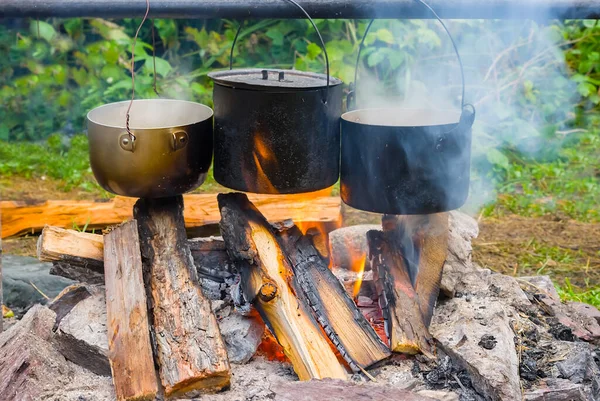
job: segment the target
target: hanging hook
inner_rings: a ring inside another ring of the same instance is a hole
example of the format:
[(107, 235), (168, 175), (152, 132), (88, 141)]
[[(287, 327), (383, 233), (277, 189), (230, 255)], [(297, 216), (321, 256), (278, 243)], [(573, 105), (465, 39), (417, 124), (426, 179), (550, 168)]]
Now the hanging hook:
[(156, 62), (156, 53), (155, 32), (155, 28), (154, 19), (151, 19), (151, 27), (152, 45), (153, 67), (153, 89), (156, 95), (160, 97), (160, 95), (157, 89), (157, 83)]
[(146, 11), (144, 16), (138, 28), (133, 39), (131, 54), (132, 52), (131, 66), (130, 70), (132, 79), (132, 95), (126, 114), (126, 130), (129, 135), (133, 145), (137, 137), (131, 132), (129, 124), (130, 118), (130, 112), (135, 96), (135, 72), (134, 68), (135, 58), (135, 47), (138, 35), (143, 25), (146, 20), (149, 13), (150, 5), (149, 0), (146, 0)]

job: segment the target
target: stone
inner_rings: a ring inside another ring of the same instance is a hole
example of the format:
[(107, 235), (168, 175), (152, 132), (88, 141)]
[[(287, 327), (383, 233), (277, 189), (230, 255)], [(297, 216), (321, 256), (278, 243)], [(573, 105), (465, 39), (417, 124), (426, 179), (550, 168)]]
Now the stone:
[(113, 401), (115, 397), (110, 378), (102, 378), (69, 362), (55, 349), (50, 341), (53, 334), (52, 330), (54, 326), (56, 317), (55, 313), (45, 306), (37, 305), (29, 310), (22, 320), (0, 335), (0, 400), (7, 401), (34, 401), (41, 400), (64, 401)]
[(530, 284), (523, 287), (532, 294), (535, 299), (545, 313), (553, 318), (549, 322), (552, 328), (551, 332), (558, 340), (569, 340), (571, 334), (576, 337), (585, 341), (596, 343), (600, 342), (600, 325), (597, 319), (585, 312), (591, 308), (587, 308), (581, 313), (578, 311), (584, 309), (579, 305), (565, 304), (561, 302), (560, 298), (553, 285), (551, 279), (547, 276), (539, 276), (535, 277), (525, 277), (520, 280)]
[(434, 399), (440, 401), (459, 401), (459, 395), (451, 392), (439, 390), (423, 390), (415, 392), (416, 394)]
[(64, 278), (50, 275), (51, 263), (41, 263), (35, 258), (10, 255), (2, 255), (2, 261), (3, 271), (2, 280), (4, 304), (15, 312), (18, 317), (22, 316), (27, 310), (35, 304), (48, 302), (45, 296), (51, 299), (58, 295), (64, 288), (74, 283), (74, 281)]
[(269, 387), (274, 394), (268, 398), (278, 401), (312, 401), (317, 400), (340, 401), (350, 400), (361, 401), (379, 400), (396, 401), (433, 401), (433, 398), (396, 388), (374, 384), (355, 384), (345, 381), (327, 379), (325, 380), (313, 380), (301, 382), (281, 383), (277, 383)]
[(248, 362), (253, 357), (261, 342), (265, 327), (261, 319), (257, 315), (247, 316), (234, 312), (219, 321), (220, 332), (225, 344), (228, 356), (230, 362), (239, 364)]
[(62, 320), (77, 304), (88, 297), (92, 294), (89, 288), (84, 284), (74, 284), (67, 287), (49, 303), (49, 308), (57, 314), (54, 329), (55, 331)]
[(567, 379), (574, 383), (579, 384), (583, 383), (585, 381), (589, 381), (596, 377), (600, 377), (599, 369), (594, 360), (594, 356), (590, 348), (585, 344), (569, 344), (566, 359), (557, 363), (556, 366), (560, 374), (561, 378)]
[(574, 302), (570, 301), (572, 302), (567, 302), (567, 305), (581, 315), (586, 317), (593, 318), (600, 324), (600, 310), (593, 306), (585, 303), (578, 302)]
[[(366, 235), (369, 230), (382, 230), (381, 225), (364, 224), (344, 227), (334, 230), (329, 233), (330, 255), (332, 266), (338, 267), (343, 269), (352, 270), (352, 263), (362, 256), (367, 254), (368, 249)], [(369, 263), (364, 267), (370, 269)]]
[[(473, 296), (469, 303), (463, 297), (450, 299), (438, 303), (430, 329), (431, 333), (439, 343), (440, 348), (457, 364), (467, 370), (470, 376), (473, 386), (479, 393), (492, 400), (521, 400), (521, 394), (518, 357), (515, 348), (514, 335), (509, 318), (502, 304), (496, 301), (492, 301), (489, 296)], [(496, 345), (489, 350), (479, 345), (482, 338), (488, 338), (492, 335), (495, 337)], [(481, 313), (485, 314), (484, 318), (487, 324), (483, 325), (479, 323)], [(481, 285), (486, 286), (484, 281)]]
[(91, 295), (74, 306), (70, 312), (63, 318), (59, 324), (53, 339), (59, 352), (68, 360), (99, 375), (110, 376), (111, 372), (108, 357), (108, 345), (106, 321), (106, 302), (103, 288), (94, 288)]
[(528, 391), (524, 394), (524, 401), (589, 401), (588, 397), (584, 394), (582, 386), (565, 379), (550, 379), (543, 379), (536, 388)]
[(472, 239), (477, 237), (479, 231), (477, 222), (469, 216), (461, 212), (453, 211), (449, 213), (449, 226), (448, 253), (446, 261), (443, 268), (443, 272), (440, 287), (441, 291), (449, 297), (453, 297), (456, 291), (456, 286), (460, 281), (462, 276), (478, 270), (478, 268), (472, 261)]

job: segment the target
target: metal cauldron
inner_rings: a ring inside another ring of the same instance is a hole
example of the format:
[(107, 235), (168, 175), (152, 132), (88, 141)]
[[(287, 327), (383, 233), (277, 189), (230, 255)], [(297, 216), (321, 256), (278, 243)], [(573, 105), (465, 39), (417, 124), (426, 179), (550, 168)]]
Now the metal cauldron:
[[(459, 53), (450, 33), (443, 22), (429, 6), (417, 0), (432, 12), (445, 29), (453, 45), (459, 62), (462, 80), (461, 110), (395, 108), (379, 109), (371, 108), (352, 110), (342, 115), (341, 121), (342, 133), (341, 168), (341, 199), (347, 204), (358, 209), (387, 214), (432, 214), (460, 208), (468, 197), (470, 174), (471, 142), (471, 128), (475, 118), (474, 106), (464, 103), (465, 82), (463, 68)], [(372, 20), (366, 30), (360, 46), (356, 65), (358, 69), (362, 45), (371, 25)], [(349, 93), (347, 103), (350, 110), (355, 98), (354, 93)]]
[(130, 101), (125, 101), (103, 105), (90, 111), (87, 116), (91, 167), (94, 175), (101, 187), (110, 192), (123, 196), (152, 198), (178, 195), (192, 190), (204, 182), (212, 159), (213, 131), (213, 111), (208, 106), (188, 101), (162, 99), (134, 100), (130, 112), (130, 126), (131, 136), (126, 129), (126, 114)]

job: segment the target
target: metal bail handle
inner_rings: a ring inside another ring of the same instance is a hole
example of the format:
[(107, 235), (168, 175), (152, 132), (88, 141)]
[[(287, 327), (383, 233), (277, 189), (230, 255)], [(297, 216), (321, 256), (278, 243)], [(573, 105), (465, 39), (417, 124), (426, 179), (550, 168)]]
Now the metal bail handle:
[[(418, 3), (419, 3), (428, 9), (442, 26), (449, 38), (451, 42), (458, 60), (461, 74), (462, 87), (461, 100), (461, 115), (464, 111), (466, 105), (465, 102), (465, 78), (462, 60), (456, 44), (449, 30), (443, 21), (438, 15), (433, 8), (422, 0), (413, 0)], [(355, 105), (356, 100), (357, 76), (360, 58), (366, 37), (375, 19), (371, 19), (368, 25), (359, 46), (358, 54), (355, 67), (354, 88), (347, 96), (347, 109), (351, 110)], [(473, 119), (474, 118), (475, 110), (473, 106), (469, 104), (469, 105), (472, 110)], [(462, 115), (461, 116), (461, 121), (463, 120)]]
[[(326, 81), (327, 83), (325, 97), (323, 103), (327, 103), (328, 96), (330, 84), (330, 68), (328, 56), (326, 49), (325, 43), (320, 32), (317, 27), (313, 20), (304, 8), (294, 0), (283, 0), (292, 4), (298, 8), (299, 8), (309, 21), (316, 32), (318, 36), (321, 46), (325, 56), (326, 62), (326, 74), (327, 76)], [(230, 52), (229, 69), (232, 70), (233, 68), (233, 54), (236, 42), (243, 26), (243, 21), (239, 26), (237, 30), (233, 40), (232, 45)]]

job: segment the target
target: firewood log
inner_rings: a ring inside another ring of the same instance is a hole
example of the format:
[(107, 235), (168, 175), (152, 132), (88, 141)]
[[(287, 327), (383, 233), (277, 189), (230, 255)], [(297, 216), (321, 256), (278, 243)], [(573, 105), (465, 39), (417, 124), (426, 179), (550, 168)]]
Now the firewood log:
[(347, 293), (340, 282), (328, 267), (321, 255), (307, 235), (303, 235), (296, 225), (291, 228), (281, 231), (279, 235), (282, 248), (293, 269), (294, 277), (301, 291), (297, 296), (303, 296), (312, 309), (319, 323), (330, 339), (354, 371), (360, 371), (390, 356), (390, 351), (381, 340)]
[(208, 391), (217, 391), (229, 385), (230, 379), (230, 370), (224, 343), (221, 337), (216, 318), (212, 312), (210, 302), (194, 284), (198, 280), (191, 253), (187, 241), (183, 217), (183, 197), (176, 197), (138, 200), (133, 208), (140, 234), (142, 258), (147, 289), (150, 293), (154, 336), (156, 340), (156, 353), (160, 377), (166, 396), (171, 397)]
[(269, 328), (283, 348), (300, 380), (331, 378), (347, 379), (347, 375), (317, 323), (312, 316), (308, 305), (295, 295), (300, 291), (294, 286), (293, 270), (278, 242), (274, 229), (244, 194), (239, 193), (219, 194), (218, 199), (221, 215), (221, 231), (230, 256), (236, 265), (242, 276), (241, 286), (246, 298), (252, 302)]
[(429, 333), (421, 313), (418, 296), (412, 284), (405, 260), (399, 250), (400, 246), (394, 242), (390, 235), (377, 230), (367, 231), (367, 239), (369, 247), (369, 259), (379, 295), (379, 301), (384, 318), (386, 332), (391, 350), (397, 352), (412, 354), (420, 352), (427, 356), (432, 357), (434, 352), (433, 339)]
[(429, 326), (433, 314), (433, 310), (439, 294), (442, 273), (448, 250), (448, 213), (438, 213), (440, 214), (401, 216), (384, 215), (382, 219), (383, 232), (393, 241), (394, 245), (402, 255), (413, 286), (418, 295), (420, 308), (422, 313), (425, 325)]
[(137, 222), (131, 221), (116, 228), (105, 236), (104, 258), (105, 262), (107, 324), (109, 359), (117, 400), (154, 400), (158, 392), (158, 386), (153, 361), (147, 310), (146, 294), (144, 289)]
[[(2, 239), (21, 234), (38, 232), (47, 225), (69, 228), (76, 225), (90, 229), (102, 229), (108, 226), (121, 223), (132, 217), (132, 208), (135, 202), (134, 198), (118, 196), (109, 200), (97, 201), (72, 201), (66, 200), (31, 203), (15, 201), (0, 201), (2, 231), (1, 235)], [(308, 197), (304, 194), (286, 196), (255, 194), (250, 195), (251, 200), (262, 209), (266, 217), (271, 221), (278, 221), (291, 218), (298, 222), (312, 223), (316, 222), (323, 223), (330, 230), (338, 228), (341, 223), (341, 200), (337, 197), (332, 197), (324, 192)], [(187, 228), (191, 229), (219, 223), (219, 213), (215, 194), (185, 194), (185, 222)]]
[[(38, 240), (37, 247), (37, 254), (40, 261), (52, 262), (51, 274), (58, 275), (89, 284), (99, 284), (103, 282), (103, 239), (101, 235), (80, 232), (47, 225)], [(234, 267), (227, 254), (223, 240), (219, 237), (211, 237), (209, 238), (197, 238), (187, 240), (189, 245), (199, 277), (222, 283), (234, 274)]]

